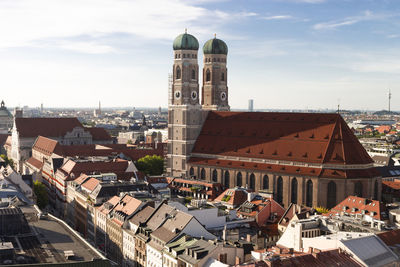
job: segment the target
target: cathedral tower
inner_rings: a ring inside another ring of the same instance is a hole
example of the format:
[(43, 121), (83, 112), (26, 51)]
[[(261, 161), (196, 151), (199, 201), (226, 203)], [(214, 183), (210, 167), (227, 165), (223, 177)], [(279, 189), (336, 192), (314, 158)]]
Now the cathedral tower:
[(229, 111), (230, 108), (228, 102), (227, 72), (226, 64), (227, 58), (228, 48), (225, 42), (216, 38), (210, 40), (205, 43), (203, 48), (204, 58), (203, 78), (202, 97), (202, 106), (204, 110), (218, 110)]
[(195, 37), (186, 33), (177, 36), (173, 43), (174, 55), (174, 59), (172, 79), (172, 86), (169, 97), (168, 122), (168, 140), (167, 173), (172, 176), (186, 176), (186, 164), (189, 155), (194, 145), (196, 139), (201, 129), (202, 123), (202, 117), (201, 106), (199, 103), (199, 83), (198, 79), (199, 73), (198, 60), (197, 60), (199, 44)]

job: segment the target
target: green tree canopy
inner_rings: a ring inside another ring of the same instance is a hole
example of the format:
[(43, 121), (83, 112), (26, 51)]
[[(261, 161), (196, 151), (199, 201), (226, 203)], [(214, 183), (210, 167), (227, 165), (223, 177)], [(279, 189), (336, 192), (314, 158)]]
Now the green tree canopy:
[(48, 204), (48, 196), (47, 191), (45, 185), (37, 180), (35, 181), (34, 182), (34, 188), (33, 188), (37, 199), (36, 202), (39, 208), (41, 209), (45, 208)]
[(14, 167), (14, 165), (13, 160), (7, 157), (6, 155), (2, 154), (1, 153), (0, 157), (5, 161), (6, 165), (11, 165), (9, 166)]
[(142, 158), (141, 158), (137, 161), (136, 166), (138, 170), (143, 172), (147, 175), (160, 175), (163, 173), (164, 169), (164, 160), (162, 157), (155, 155), (152, 156), (148, 155)]

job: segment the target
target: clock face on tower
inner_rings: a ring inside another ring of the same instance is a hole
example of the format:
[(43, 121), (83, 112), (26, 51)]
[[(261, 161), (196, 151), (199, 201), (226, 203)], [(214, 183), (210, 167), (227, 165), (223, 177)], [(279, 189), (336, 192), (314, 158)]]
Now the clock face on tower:
[(227, 97), (225, 92), (222, 92), (220, 96), (221, 100), (224, 101), (225, 101)]
[(198, 96), (197, 92), (196, 91), (192, 91), (191, 96), (193, 100), (196, 100)]
[(178, 99), (179, 99), (181, 95), (180, 91), (176, 91), (175, 94), (175, 98)]

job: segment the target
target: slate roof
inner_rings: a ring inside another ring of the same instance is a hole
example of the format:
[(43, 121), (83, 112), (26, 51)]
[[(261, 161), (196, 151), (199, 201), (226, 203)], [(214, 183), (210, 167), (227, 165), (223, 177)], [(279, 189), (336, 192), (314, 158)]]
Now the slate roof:
[(154, 208), (150, 206), (146, 206), (146, 207), (134, 215), (130, 220), (133, 224), (138, 225), (141, 223), (145, 222), (150, 216), (154, 211), (155, 210)]

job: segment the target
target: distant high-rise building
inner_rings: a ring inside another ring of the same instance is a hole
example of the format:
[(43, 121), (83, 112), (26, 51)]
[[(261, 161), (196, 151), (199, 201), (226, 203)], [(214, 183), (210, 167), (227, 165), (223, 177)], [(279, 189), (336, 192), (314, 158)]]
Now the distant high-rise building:
[(43, 103), (41, 103), (41, 105), (40, 110), (42, 114), (43, 112)]
[(158, 115), (161, 116), (161, 107), (159, 107), (158, 111)]
[(23, 116), (23, 110), (22, 108), (16, 107), (14, 110), (14, 118), (22, 118)]
[(254, 105), (253, 107), (254, 101), (253, 99), (249, 99), (248, 104), (248, 109), (251, 113), (254, 109)]

